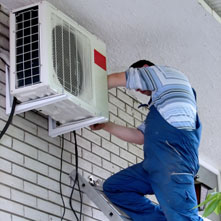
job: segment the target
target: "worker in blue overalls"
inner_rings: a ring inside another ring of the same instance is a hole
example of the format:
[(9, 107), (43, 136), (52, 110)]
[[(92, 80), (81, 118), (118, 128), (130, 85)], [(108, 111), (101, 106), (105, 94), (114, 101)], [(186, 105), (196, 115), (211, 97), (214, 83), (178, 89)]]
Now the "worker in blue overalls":
[[(198, 209), (193, 209), (197, 204), (194, 183), (194, 178), (199, 168), (198, 159), (198, 150), (201, 133), (201, 126), (197, 112), (196, 103), (196, 96), (186, 76), (181, 72), (173, 68), (165, 66), (158, 66), (149, 61), (142, 60), (135, 63), (126, 71), (108, 75), (108, 85), (109, 89), (121, 86), (125, 86), (129, 89), (134, 89), (146, 95), (151, 96), (148, 104), (149, 112), (144, 123), (137, 128), (128, 128), (109, 122), (91, 126), (92, 130), (104, 129), (112, 134), (125, 141), (137, 144), (144, 144), (144, 161), (121, 171), (107, 179), (104, 183), (103, 188), (105, 193), (110, 200), (119, 207), (135, 221), (199, 221), (203, 219), (198, 216)], [(160, 205), (153, 204), (145, 195), (154, 193)]]

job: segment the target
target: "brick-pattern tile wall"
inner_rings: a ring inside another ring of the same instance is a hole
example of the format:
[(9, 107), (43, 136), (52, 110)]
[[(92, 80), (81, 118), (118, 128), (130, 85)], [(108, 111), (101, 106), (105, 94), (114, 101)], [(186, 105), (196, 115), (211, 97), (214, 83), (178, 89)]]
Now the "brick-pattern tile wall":
[[(15, 116), (6, 134), (0, 142), (0, 221), (24, 221), (29, 220), (54, 221), (58, 221), (62, 215), (63, 211), (62, 202), (60, 197), (59, 182), (60, 157), (61, 153), (61, 137), (52, 138), (48, 136), (47, 118), (39, 114), (35, 111), (30, 111)], [(90, 175), (103, 180), (107, 178), (111, 175), (131, 165), (142, 161), (143, 157), (142, 146), (127, 143), (104, 131), (92, 131), (87, 127), (77, 131), (77, 136), (79, 156), (79, 171), (86, 179)], [(138, 102), (126, 93), (124, 88), (110, 90), (109, 95), (109, 100), (110, 120), (121, 125), (132, 127), (138, 126), (145, 119), (146, 109), (137, 109)], [(63, 162), (62, 187), (64, 199), (67, 209), (66, 211), (65, 220), (71, 221), (75, 219), (68, 202), (71, 191), (71, 183), (69, 178), (69, 174), (75, 167), (74, 135), (70, 133), (65, 135)], [(86, 195), (83, 195), (83, 221), (99, 220), (103, 221), (108, 220), (98, 208), (88, 199)], [(0, 60), (0, 131), (7, 121), (8, 117), (5, 113), (5, 64)], [(8, 31), (9, 19), (7, 10), (1, 7), (0, 18), (0, 46), (9, 51), (9, 36)], [(79, 212), (80, 204), (80, 199), (78, 193), (74, 192), (73, 200), (73, 205), (77, 212)]]

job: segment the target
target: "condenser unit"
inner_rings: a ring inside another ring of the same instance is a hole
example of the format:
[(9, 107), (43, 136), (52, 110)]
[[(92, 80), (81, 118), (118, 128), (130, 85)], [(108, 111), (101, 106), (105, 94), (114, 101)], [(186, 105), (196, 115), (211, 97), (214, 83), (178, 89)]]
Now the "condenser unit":
[(54, 120), (62, 124), (78, 122), (84, 122), (97, 117), (98, 121), (106, 121), (108, 117), (107, 82), (106, 61), (106, 48), (104, 43), (75, 22), (69, 17), (57, 9), (52, 5), (45, 1), (41, 2), (17, 9), (12, 11), (10, 17), (10, 93), (18, 99), (22, 103), (31, 105), (31, 103), (37, 100), (45, 100), (60, 95), (65, 95), (65, 98), (57, 102), (44, 102), (48, 105), (38, 105), (38, 110), (49, 116)]

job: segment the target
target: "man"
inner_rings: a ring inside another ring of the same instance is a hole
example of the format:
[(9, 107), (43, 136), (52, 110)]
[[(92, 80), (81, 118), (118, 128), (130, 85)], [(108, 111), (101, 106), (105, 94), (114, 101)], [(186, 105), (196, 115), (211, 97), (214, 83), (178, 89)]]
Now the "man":
[[(149, 103), (149, 112), (144, 123), (137, 128), (128, 128), (109, 122), (90, 126), (94, 130), (103, 129), (118, 137), (125, 141), (137, 144), (144, 144), (144, 158), (143, 162), (132, 166), (112, 176), (105, 181), (103, 188), (105, 193), (110, 200), (119, 207), (135, 221), (194, 221), (198, 221), (202, 220), (197, 213), (197, 209), (193, 209), (197, 204), (194, 186), (194, 177), (198, 170), (198, 148), (200, 140), (201, 130), (201, 125), (197, 113), (195, 93), (185, 75), (176, 69), (164, 66), (158, 66), (146, 60), (142, 60), (135, 63), (125, 72), (115, 73), (108, 76), (108, 89), (125, 85), (129, 89), (134, 89), (146, 95), (151, 96)], [(145, 197), (146, 194), (155, 194), (158, 200), (160, 205), (153, 204), (150, 200)]]

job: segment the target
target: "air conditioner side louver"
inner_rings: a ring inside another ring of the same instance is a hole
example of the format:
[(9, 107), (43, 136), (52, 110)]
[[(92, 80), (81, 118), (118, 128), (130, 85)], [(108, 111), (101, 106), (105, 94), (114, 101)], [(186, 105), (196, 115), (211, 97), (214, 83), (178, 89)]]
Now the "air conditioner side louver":
[(58, 25), (54, 28), (53, 29), (52, 33), (53, 41), (53, 65), (59, 81), (64, 88), (69, 92), (77, 97), (80, 93), (82, 88), (83, 78), (83, 72), (82, 63), (76, 43), (76, 38), (73, 32), (71, 32), (70, 28), (68, 25), (60, 26), (62, 25)]

